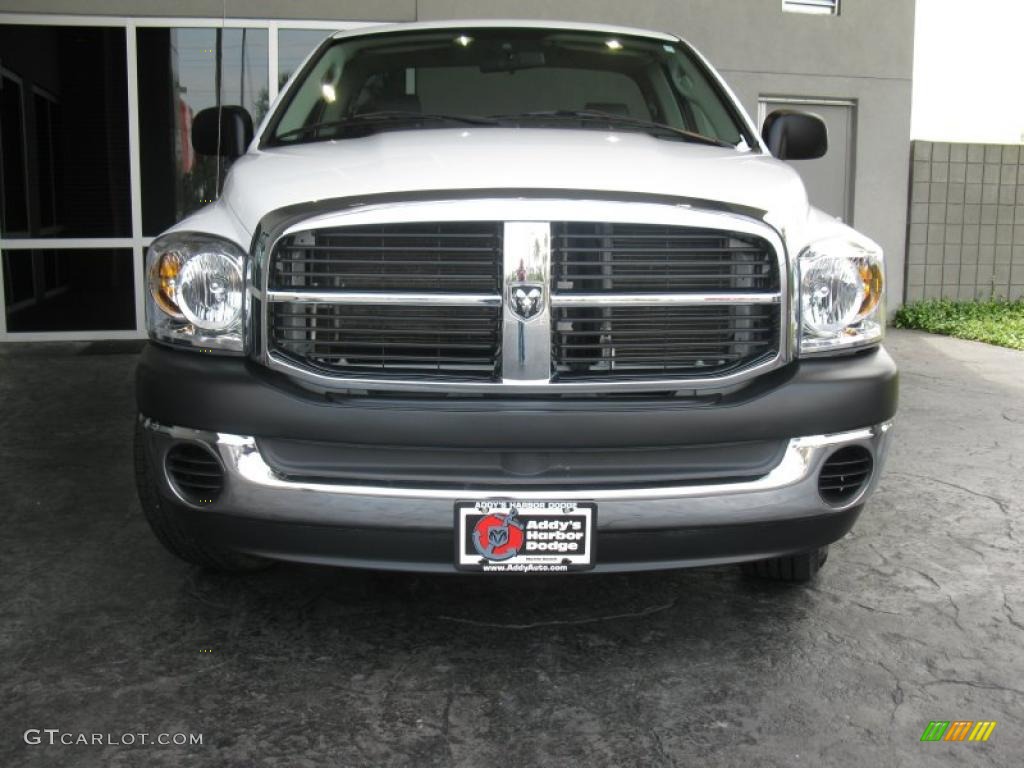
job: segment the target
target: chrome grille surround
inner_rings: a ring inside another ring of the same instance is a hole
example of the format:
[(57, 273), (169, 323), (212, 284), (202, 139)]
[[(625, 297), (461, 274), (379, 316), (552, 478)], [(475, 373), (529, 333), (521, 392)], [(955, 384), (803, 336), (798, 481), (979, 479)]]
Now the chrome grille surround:
[[(777, 231), (756, 215), (761, 212), (721, 210), (662, 199), (650, 202), (587, 198), (584, 191), (577, 200), (542, 196), (468, 198), (413, 200), (359, 205), (318, 213), (310, 210), (261, 229), (254, 238), (252, 280), (247, 304), (250, 354), (267, 367), (286, 374), (312, 388), (325, 391), (364, 390), (491, 394), (569, 394), (725, 390), (792, 360), (795, 308), (792, 303), (794, 272), (787, 264), (785, 247)], [(269, 302), (285, 302), (438, 307), (501, 307), (503, 331), (500, 378), (469, 380), (460, 376), (372, 375), (326, 373), (273, 350), (269, 333)], [(504, 223), (502, 292), (392, 291), (285, 290), (271, 287), (270, 259), (281, 239), (308, 230), (334, 229), (347, 226), (471, 221)], [(777, 341), (770, 354), (715, 375), (663, 375), (560, 378), (552, 366), (552, 328), (557, 310), (586, 307), (765, 307), (777, 308)], [(766, 242), (775, 256), (777, 281), (776, 290), (691, 292), (559, 292), (551, 277), (551, 230), (556, 222), (615, 222), (740, 233)], [(513, 291), (524, 286), (543, 286), (537, 299), (541, 311), (527, 319), (513, 312)]]

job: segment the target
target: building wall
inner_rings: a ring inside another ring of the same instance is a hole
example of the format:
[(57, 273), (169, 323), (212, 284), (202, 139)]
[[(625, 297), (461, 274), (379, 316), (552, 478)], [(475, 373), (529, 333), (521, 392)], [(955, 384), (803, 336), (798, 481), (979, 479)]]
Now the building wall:
[(1024, 148), (1018, 145), (951, 144), (918, 141), (913, 144), (912, 189), (908, 255), (906, 301), (928, 298), (985, 299), (992, 297), (1016, 299), (1024, 298)]

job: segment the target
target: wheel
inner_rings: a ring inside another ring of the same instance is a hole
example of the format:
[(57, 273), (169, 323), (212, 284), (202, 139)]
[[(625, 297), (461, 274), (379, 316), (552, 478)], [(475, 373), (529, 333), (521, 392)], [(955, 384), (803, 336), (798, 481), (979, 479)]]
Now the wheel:
[(161, 497), (156, 491), (152, 469), (145, 447), (145, 437), (141, 423), (135, 427), (134, 458), (136, 484), (141, 505), (146, 518), (155, 536), (168, 551), (184, 561), (212, 570), (239, 572), (260, 570), (273, 565), (271, 561), (231, 551), (194, 538), (181, 523), (179, 516), (184, 507)]
[(828, 556), (828, 546), (810, 552), (746, 563), (741, 566), (746, 575), (758, 578), (779, 581), (797, 583), (812, 581), (826, 561)]

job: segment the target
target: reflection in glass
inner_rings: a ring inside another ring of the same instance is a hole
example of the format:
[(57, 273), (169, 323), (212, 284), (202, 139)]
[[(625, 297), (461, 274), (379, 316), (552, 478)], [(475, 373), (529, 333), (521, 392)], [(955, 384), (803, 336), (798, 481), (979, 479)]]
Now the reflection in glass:
[(285, 84), (290, 76), (299, 68), (307, 56), (327, 37), (333, 33), (326, 30), (281, 29), (278, 33), (278, 55), (279, 88)]
[(191, 121), (200, 110), (221, 105), (238, 105), (244, 107), (256, 122), (266, 113), (268, 98), (268, 32), (260, 29), (170, 28), (145, 28), (137, 30), (143, 221), (144, 235), (156, 235), (188, 214), (214, 201), (228, 165), (214, 157), (196, 155), (191, 148)]
[(57, 207), (57, 160), (56, 156), (57, 136), (59, 129), (59, 106), (56, 98), (38, 88), (34, 96), (34, 105), (36, 132), (37, 165), (36, 204), (38, 215), (38, 226), (41, 234), (54, 234), (58, 230)]
[(0, 168), (0, 193), (3, 205), (0, 209), (0, 225), (4, 234), (9, 237), (18, 234), (28, 234), (28, 211), (26, 189), (26, 148), (24, 138), (24, 115), (23, 92), (21, 81), (5, 71), (0, 70), (0, 160), (2, 164)]
[(106, 330), (134, 330), (136, 326), (132, 251), (128, 249), (69, 249), (23, 250), (5, 250), (2, 255), (7, 332)]
[(0, 24), (0, 194), (0, 226), (4, 237), (112, 237), (131, 236), (125, 31), (117, 28), (66, 27)]

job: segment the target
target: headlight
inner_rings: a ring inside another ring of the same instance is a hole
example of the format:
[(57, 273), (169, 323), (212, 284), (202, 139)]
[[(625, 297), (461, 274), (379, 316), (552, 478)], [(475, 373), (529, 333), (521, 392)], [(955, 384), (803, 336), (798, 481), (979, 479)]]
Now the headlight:
[(232, 352), (242, 352), (242, 310), (244, 291), (243, 273), (245, 253), (234, 243), (210, 235), (183, 232), (169, 234), (154, 241), (147, 253), (147, 271), (149, 299), (147, 306), (147, 325), (151, 337), (161, 341)]
[(826, 354), (874, 344), (880, 341), (884, 332), (884, 265), (881, 250), (867, 242), (857, 242), (838, 237), (818, 241), (804, 249), (799, 258), (800, 286), (800, 354)]
[(223, 331), (240, 321), (243, 285), (240, 265), (229, 256), (216, 252), (204, 252), (196, 255), (185, 263), (179, 274), (177, 289), (178, 304), (183, 315), (198, 328), (211, 331)]

